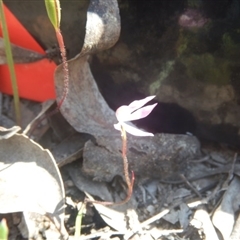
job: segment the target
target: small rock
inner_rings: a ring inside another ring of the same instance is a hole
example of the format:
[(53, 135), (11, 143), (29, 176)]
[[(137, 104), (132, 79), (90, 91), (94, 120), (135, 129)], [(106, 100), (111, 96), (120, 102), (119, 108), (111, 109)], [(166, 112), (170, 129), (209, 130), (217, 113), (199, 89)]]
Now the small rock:
[(152, 205), (148, 205), (146, 209), (147, 209), (147, 210), (151, 215), (154, 214), (155, 210), (155, 207)]

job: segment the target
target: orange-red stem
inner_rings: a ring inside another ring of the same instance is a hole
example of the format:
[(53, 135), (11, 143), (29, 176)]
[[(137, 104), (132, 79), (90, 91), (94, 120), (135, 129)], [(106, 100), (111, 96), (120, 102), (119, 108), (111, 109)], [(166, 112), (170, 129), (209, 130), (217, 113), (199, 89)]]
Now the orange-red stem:
[(130, 199), (132, 195), (133, 188), (135, 177), (134, 178), (134, 173), (132, 170), (132, 176), (130, 181), (129, 172), (129, 166), (127, 156), (127, 137), (125, 129), (122, 126), (121, 128), (122, 146), (122, 156), (123, 162), (124, 174), (126, 181), (126, 182), (128, 189), (127, 195), (125, 199), (123, 201), (114, 203), (114, 202), (95, 201), (87, 200), (87, 202), (98, 203), (104, 205), (109, 205), (113, 206), (120, 205), (127, 203)]
[(62, 98), (58, 104), (58, 109), (60, 109), (63, 103), (67, 96), (69, 87), (69, 79), (68, 64), (66, 56), (66, 50), (64, 44), (64, 42), (60, 29), (56, 29), (56, 35), (60, 50), (61, 54), (63, 67), (64, 81), (64, 86)]

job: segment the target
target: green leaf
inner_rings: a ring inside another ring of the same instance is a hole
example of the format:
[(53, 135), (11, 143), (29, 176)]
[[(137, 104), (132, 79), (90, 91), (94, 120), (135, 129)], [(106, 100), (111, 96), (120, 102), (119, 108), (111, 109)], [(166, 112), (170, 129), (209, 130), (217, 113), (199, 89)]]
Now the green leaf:
[(8, 230), (7, 224), (5, 219), (1, 219), (3, 220), (0, 222), (0, 240), (7, 240), (8, 238), (9, 228)]
[(55, 29), (59, 29), (60, 27), (61, 11), (60, 4), (59, 0), (45, 0), (45, 5), (47, 10), (48, 16)]

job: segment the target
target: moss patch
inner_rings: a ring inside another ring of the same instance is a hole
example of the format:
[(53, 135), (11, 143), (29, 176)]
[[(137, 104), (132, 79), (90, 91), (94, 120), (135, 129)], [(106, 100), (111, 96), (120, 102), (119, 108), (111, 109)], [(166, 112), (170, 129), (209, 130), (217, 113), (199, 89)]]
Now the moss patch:
[(216, 58), (212, 55), (208, 53), (204, 53), (206, 54), (198, 55), (192, 55), (182, 59), (182, 63), (186, 66), (187, 70), (187, 74), (191, 79), (207, 83), (212, 83), (218, 85), (224, 85), (229, 83), (230, 81), (231, 72), (230, 65), (228, 61), (224, 59)]
[[(229, 33), (224, 33), (222, 37), (222, 46), (221, 46), (224, 56), (228, 59), (233, 59), (231, 60), (239, 59), (240, 51), (240, 44), (237, 43)], [(238, 37), (239, 39), (239, 36)]]

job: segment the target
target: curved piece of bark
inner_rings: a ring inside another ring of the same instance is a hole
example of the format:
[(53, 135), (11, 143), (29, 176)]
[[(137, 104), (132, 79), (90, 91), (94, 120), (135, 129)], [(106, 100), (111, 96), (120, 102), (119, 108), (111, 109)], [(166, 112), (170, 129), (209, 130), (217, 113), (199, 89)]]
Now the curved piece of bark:
[[(69, 93), (60, 110), (63, 115), (70, 124), (79, 132), (83, 132), (91, 134), (95, 136), (111, 134), (115, 120), (115, 114), (108, 106), (99, 91), (91, 72), (88, 61), (88, 55), (94, 52), (103, 50), (109, 48), (115, 44), (119, 37), (120, 31), (120, 19), (118, 5), (116, 0), (95, 0), (90, 2), (87, 14), (87, 22), (84, 43), (81, 53), (73, 59), (68, 62), (69, 70)], [(62, 64), (57, 69), (55, 75), (55, 82), (57, 94), (57, 100), (61, 101), (64, 84), (62, 70)]]
[(87, 19), (85, 37), (83, 46), (80, 54), (81, 56), (87, 54), (93, 53), (107, 49), (111, 47), (116, 43), (119, 38), (121, 25), (120, 24), (120, 18), (118, 4), (116, 0), (91, 0), (90, 3), (87, 14)]
[(49, 151), (44, 149), (38, 144), (24, 135), (16, 134), (15, 135), (6, 139), (0, 139), (0, 146), (0, 213), (23, 212), (30, 212), (37, 213), (48, 216), (54, 223), (56, 227), (60, 230), (62, 234), (66, 235), (64, 239), (68, 238), (64, 224), (64, 200), (65, 194), (63, 184), (59, 170), (52, 155)]
[[(66, 119), (75, 129), (77, 131), (91, 134), (95, 136), (108, 135), (115, 131), (113, 128), (113, 124), (117, 122), (114, 112), (109, 108), (102, 96), (93, 77), (87, 60), (88, 56), (87, 55), (82, 57), (78, 56), (68, 62), (69, 68), (69, 93), (67, 97), (63, 103), (60, 110), (63, 115)], [(60, 101), (63, 85), (63, 79), (62, 68), (59, 66), (55, 74), (55, 81), (58, 98)]]

